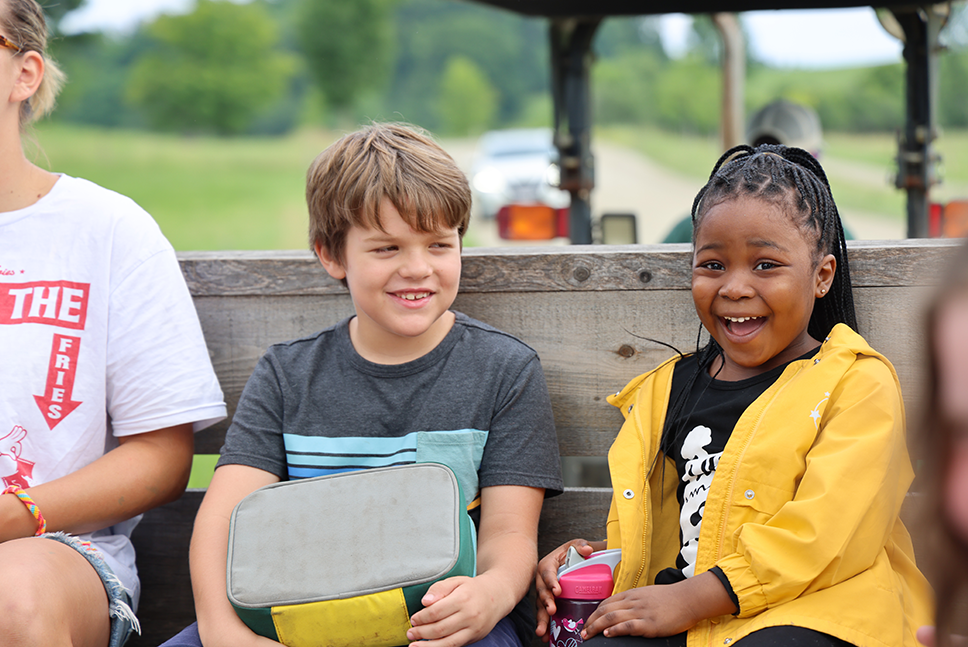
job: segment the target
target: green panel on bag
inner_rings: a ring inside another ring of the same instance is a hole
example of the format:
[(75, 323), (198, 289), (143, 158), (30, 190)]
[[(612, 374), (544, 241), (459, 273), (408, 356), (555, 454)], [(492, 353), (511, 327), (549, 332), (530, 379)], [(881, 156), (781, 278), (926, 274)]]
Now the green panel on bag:
[[(441, 579), (446, 579), (454, 576), (463, 575), (472, 577), (476, 575), (476, 532), (469, 514), (464, 514), (459, 522), (459, 531), (460, 551), (457, 560), (452, 568)], [(423, 607), (421, 600), (434, 582), (428, 582), (424, 584), (402, 588), (408, 611), (411, 616)]]
[(278, 642), (278, 637), (271, 613), (271, 609), (267, 608), (259, 609), (253, 609), (241, 608), (233, 605), (237, 614), (244, 623), (256, 634), (269, 638)]

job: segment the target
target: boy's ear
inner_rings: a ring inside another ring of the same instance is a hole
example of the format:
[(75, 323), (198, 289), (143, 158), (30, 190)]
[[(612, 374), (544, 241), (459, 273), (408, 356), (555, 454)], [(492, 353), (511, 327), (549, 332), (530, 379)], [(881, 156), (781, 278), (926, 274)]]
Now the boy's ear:
[(817, 269), (815, 295), (816, 298), (822, 298), (829, 291), (835, 275), (837, 262), (835, 257), (831, 254), (828, 254), (820, 260)]
[(43, 80), (45, 67), (43, 58), (37, 51), (28, 51), (19, 55), (16, 59), (20, 64), (19, 74), (16, 80), (9, 98), (11, 102), (20, 102), (25, 101), (34, 95)]
[(343, 280), (346, 276), (346, 272), (342, 264), (331, 256), (331, 254), (321, 244), (317, 243), (313, 245), (316, 254), (324, 268), (331, 277), (337, 280)]

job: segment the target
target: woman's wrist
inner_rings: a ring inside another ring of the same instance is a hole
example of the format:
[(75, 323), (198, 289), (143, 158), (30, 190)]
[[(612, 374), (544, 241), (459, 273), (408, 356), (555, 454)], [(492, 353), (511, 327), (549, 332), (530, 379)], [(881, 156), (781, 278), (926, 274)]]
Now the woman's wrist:
[(18, 497), (13, 494), (0, 495), (0, 542), (15, 539), (34, 536), (38, 529), (38, 521)]

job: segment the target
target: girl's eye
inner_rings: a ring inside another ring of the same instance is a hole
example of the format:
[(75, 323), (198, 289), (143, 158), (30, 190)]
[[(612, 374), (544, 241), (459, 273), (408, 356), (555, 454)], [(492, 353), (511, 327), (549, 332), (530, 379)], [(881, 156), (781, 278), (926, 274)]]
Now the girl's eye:
[(778, 267), (776, 263), (769, 261), (760, 261), (755, 267), (755, 269), (760, 270), (769, 270)]
[(717, 261), (706, 261), (708, 262), (700, 263), (699, 267), (710, 270), (715, 271), (721, 271), (725, 269), (723, 265)]

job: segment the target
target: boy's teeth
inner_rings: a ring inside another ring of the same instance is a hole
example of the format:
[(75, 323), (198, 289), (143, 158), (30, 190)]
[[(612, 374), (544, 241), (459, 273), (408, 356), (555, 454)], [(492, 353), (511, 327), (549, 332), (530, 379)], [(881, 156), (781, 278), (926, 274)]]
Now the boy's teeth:
[(400, 297), (409, 300), (414, 300), (427, 297), (430, 293), (407, 293), (405, 294), (401, 294)]
[(736, 323), (742, 323), (749, 320), (757, 319), (761, 317), (723, 317), (728, 321)]

